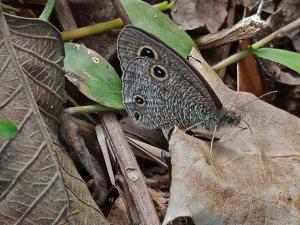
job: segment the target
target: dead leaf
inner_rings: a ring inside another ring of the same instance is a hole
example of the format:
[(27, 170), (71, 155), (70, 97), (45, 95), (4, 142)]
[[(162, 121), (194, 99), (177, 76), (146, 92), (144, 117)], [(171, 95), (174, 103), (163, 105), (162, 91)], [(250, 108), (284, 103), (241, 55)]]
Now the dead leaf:
[[(39, 70), (40, 61), (45, 62), (45, 58), (35, 56), (36, 52), (43, 49), (37, 47), (42, 45), (45, 55), (51, 60), (59, 62), (59, 56), (62, 60), (63, 46), (56, 44), (55, 33), (44, 22), (34, 21), (35, 25), (39, 27), (39, 31), (45, 31), (45, 26), (48, 31), (49, 38), (56, 46), (55, 51), (45, 48), (44, 40), (35, 38), (34, 34), (38, 35), (41, 33), (33, 32), (32, 20), (23, 19), (11, 16), (4, 16), (0, 7), (0, 63), (0, 91), (0, 112), (1, 118), (7, 118), (18, 124), (19, 132), (16, 138), (11, 141), (1, 142), (0, 175), (0, 221), (5, 224), (50, 224), (54, 223), (61, 224), (65, 223), (69, 212), (68, 199), (58, 165), (53, 155), (53, 143), (33, 95), (43, 90), (44, 98), (37, 94), (36, 99), (43, 111), (47, 108), (56, 116), (62, 108), (62, 100), (63, 85), (58, 85), (49, 80), (48, 86), (43, 86), (38, 77), (52, 69), (53, 77), (58, 79), (54, 82), (63, 82), (63, 75), (57, 67), (46, 63), (44, 70)], [(34, 82), (39, 83), (35, 88), (30, 89), (29, 84)], [(52, 83), (57, 92), (47, 89)], [(36, 77), (32, 76), (31, 71), (35, 71)], [(55, 95), (56, 101), (50, 98)], [(34, 38), (35, 42), (27, 40)], [(51, 105), (41, 104), (46, 102)], [(32, 37), (27, 36), (31, 33)]]
[[(237, 90), (240, 91), (244, 91), (249, 92), (257, 96), (260, 96), (264, 94), (264, 92), (263, 81), (258, 69), (257, 66), (255, 56), (251, 55), (237, 62)], [(239, 47), (239, 51), (241, 51), (247, 48), (251, 45), (251, 44), (248, 38), (244, 40), (240, 41)]]
[(299, 51), (300, 53), (300, 29), (296, 30), (295, 31), (290, 33), (289, 36), (291, 39), (293, 43), (294, 47), (298, 53)]
[(182, 29), (186, 30), (190, 30), (205, 26), (206, 24), (208, 31), (212, 33), (218, 31), (225, 20), (227, 15), (227, 11), (226, 9), (228, 2), (227, 0), (217, 0), (213, 1), (197, 0), (177, 0), (173, 7), (171, 9), (171, 14), (173, 19)]
[(217, 94), (226, 108), (240, 111), (243, 122), (237, 127), (220, 127), (218, 131), (220, 139), (213, 144), (212, 151), (209, 147), (211, 143), (202, 141), (189, 136), (178, 129), (174, 130), (169, 143), (172, 162), (172, 173), (171, 196), (167, 213), (163, 225), (179, 216), (192, 216), (196, 225), (211, 224), (235, 225), (240, 224), (300, 224), (300, 214), (299, 201), (300, 197), (299, 186), (300, 175), (299, 171), (300, 127), (300, 119), (286, 112), (255, 98), (252, 94), (233, 91), (226, 87), (198, 53), (192, 51), (192, 62), (205, 77)]
[(10, 142), (1, 142), (0, 173), (0, 193), (1, 197), (0, 204), (0, 220), (6, 224), (66, 224), (108, 224), (90, 195), (84, 181), (80, 177), (68, 155), (61, 148), (57, 141), (56, 128), (57, 122), (63, 108), (64, 98), (64, 72), (61, 68), (63, 60), (63, 44), (59, 32), (50, 24), (42, 21), (6, 15), (5, 18), (0, 8), (0, 91), (0, 116), (16, 122), (19, 126), (20, 131), (17, 137)]
[(104, 170), (102, 168), (97, 161), (94, 156), (90, 154), (88, 149), (86, 146), (85, 142), (77, 124), (72, 120), (72, 117), (66, 115), (64, 116), (62, 125), (60, 128), (60, 130), (63, 135), (60, 136), (64, 138), (64, 141), (67, 146), (69, 150), (70, 154), (75, 162), (77, 162), (79, 167), (83, 167), (89, 174), (93, 179), (92, 188), (93, 186), (93, 192), (94, 199), (98, 204), (103, 206), (106, 200), (108, 195), (107, 186), (107, 182)]
[[(251, 10), (252, 10), (262, 1), (252, 0), (234, 0), (236, 3), (237, 5), (238, 3), (243, 5), (243, 6), (247, 7)], [(263, 11), (270, 13), (273, 13), (274, 11), (275, 6), (274, 6), (275, 4), (273, 0), (264, 0), (263, 7)]]
[(114, 225), (128, 225), (130, 224), (127, 213), (126, 207), (122, 198), (120, 197), (118, 197), (115, 201), (109, 214), (107, 219), (108, 219), (109, 222)]

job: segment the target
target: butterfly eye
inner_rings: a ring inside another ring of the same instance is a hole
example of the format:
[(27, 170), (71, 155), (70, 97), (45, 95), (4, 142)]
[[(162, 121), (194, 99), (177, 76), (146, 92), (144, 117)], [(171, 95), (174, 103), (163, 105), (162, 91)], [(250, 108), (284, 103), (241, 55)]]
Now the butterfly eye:
[(141, 106), (145, 104), (145, 100), (142, 96), (138, 95), (137, 95), (135, 96), (134, 97), (134, 101), (136, 104)]
[(158, 80), (162, 81), (167, 79), (168, 78), (168, 74), (166, 69), (162, 66), (158, 65), (154, 65), (153, 67), (152, 65), (151, 72), (152, 77), (153, 77)]
[(136, 111), (136, 112), (133, 113), (133, 115), (137, 121), (139, 121), (141, 116), (140, 113)]
[(157, 53), (155, 51), (152, 47), (148, 46), (141, 46), (143, 47), (139, 48), (138, 52), (138, 56), (145, 57), (153, 58), (154, 59), (158, 59)]

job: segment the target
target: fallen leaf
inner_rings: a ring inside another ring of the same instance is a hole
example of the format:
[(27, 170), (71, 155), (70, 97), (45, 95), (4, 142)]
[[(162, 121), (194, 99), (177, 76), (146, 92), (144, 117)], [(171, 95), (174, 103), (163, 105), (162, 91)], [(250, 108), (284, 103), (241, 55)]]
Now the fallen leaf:
[[(255, 0), (235, 0), (235, 2), (241, 4), (246, 7), (247, 7), (251, 10), (252, 10), (256, 7), (257, 7), (260, 2), (259, 2)], [(263, 5), (263, 11), (270, 13), (273, 13), (274, 11), (275, 6), (274, 6), (275, 4), (273, 0), (264, 0)]]
[(129, 219), (128, 218), (126, 207), (122, 198), (120, 197), (118, 197), (114, 202), (114, 203), (109, 213), (108, 218), (107, 218), (110, 223), (116, 225), (129, 225), (130, 223)]
[[(58, 116), (62, 107), (64, 82), (62, 73), (57, 64), (49, 64), (47, 60), (61, 63), (63, 56), (63, 46), (58, 42), (56, 30), (47, 23), (41, 21), (22, 18), (6, 15), (5, 17), (0, 7), (0, 66), (1, 70), (0, 77), (0, 100), (1, 104), (0, 111), (0, 117), (14, 121), (18, 125), (19, 132), (13, 140), (7, 141), (0, 141), (0, 184), (0, 221), (4, 224), (62, 224), (66, 222), (69, 211), (68, 199), (58, 165), (53, 155), (53, 144), (51, 138), (39, 109), (43, 112), (51, 113), (51, 117)], [(49, 36), (40, 37), (46, 31)], [(52, 75), (52, 80), (47, 76), (50, 71)], [(49, 45), (44, 45), (45, 40), (49, 40)], [(51, 43), (57, 48), (51, 49)], [(37, 83), (30, 90), (32, 83)]]
[[(263, 80), (259, 72), (256, 62), (255, 57), (252, 55), (238, 61), (237, 66), (237, 90), (240, 91), (244, 91), (249, 92), (257, 96), (260, 96), (264, 94)], [(245, 40), (240, 41), (239, 47), (239, 51), (241, 51), (247, 48), (251, 45), (249, 39), (245, 39)]]
[(56, 126), (63, 108), (64, 98), (64, 72), (61, 68), (64, 54), (63, 45), (59, 32), (50, 24), (39, 20), (5, 15), (0, 10), (0, 66), (1, 70), (0, 83), (0, 117), (6, 118), (15, 122), (19, 129), (18, 135), (11, 141), (1, 142), (0, 171), (0, 222), (7, 224), (71, 224), (108, 224), (90, 195), (84, 181), (80, 177), (69, 157), (57, 141)]
[(299, 201), (300, 197), (299, 186), (300, 175), (299, 171), (300, 127), (300, 119), (286, 112), (264, 102), (249, 93), (236, 92), (227, 88), (195, 50), (192, 54), (191, 61), (216, 92), (225, 107), (240, 113), (243, 122), (238, 126), (220, 127), (217, 132), (220, 139), (214, 142), (211, 150), (210, 143), (194, 138), (177, 129), (174, 130), (169, 142), (172, 162), (172, 174), (171, 195), (168, 210), (163, 225), (179, 216), (191, 216), (196, 225), (211, 224), (235, 225), (240, 224), (300, 224), (300, 214)]
[(186, 30), (190, 30), (206, 26), (209, 32), (212, 33), (217, 32), (225, 21), (227, 14), (227, 9), (228, 0), (217, 0), (213, 1), (197, 0), (188, 0), (190, 1), (182, 0), (177, 0), (173, 7), (171, 9), (171, 14), (173, 19), (182, 29)]

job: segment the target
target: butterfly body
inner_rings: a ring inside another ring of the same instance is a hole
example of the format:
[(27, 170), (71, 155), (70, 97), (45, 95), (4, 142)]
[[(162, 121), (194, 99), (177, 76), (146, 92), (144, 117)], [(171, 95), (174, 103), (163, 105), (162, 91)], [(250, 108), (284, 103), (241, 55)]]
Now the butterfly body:
[(182, 128), (190, 127), (196, 124), (206, 129), (212, 129), (215, 125), (226, 124), (228, 120), (235, 122), (235, 115), (224, 109), (219, 99), (203, 77), (184, 59), (171, 49), (151, 35), (138, 28), (131, 26), (127, 26), (122, 31), (119, 37), (118, 44), (118, 54), (124, 74), (122, 79), (123, 85), (123, 101), (126, 109), (131, 119), (141, 126), (151, 128), (169, 128), (176, 125)]

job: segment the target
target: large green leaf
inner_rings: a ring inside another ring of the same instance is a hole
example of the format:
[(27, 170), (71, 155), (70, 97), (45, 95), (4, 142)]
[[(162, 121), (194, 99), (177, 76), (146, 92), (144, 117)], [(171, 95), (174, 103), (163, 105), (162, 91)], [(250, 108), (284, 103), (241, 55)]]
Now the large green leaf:
[(122, 101), (122, 94), (121, 90), (122, 88), (121, 81), (118, 75), (111, 65), (107, 62), (104, 58), (94, 51), (85, 47), (86, 46), (70, 43), (65, 43), (65, 53), (64, 66), (68, 73), (67, 78), (74, 84), (78, 87), (81, 92), (89, 98), (105, 106), (117, 109), (123, 108)]
[(6, 140), (11, 139), (15, 137), (18, 131), (18, 129), (15, 123), (11, 121), (3, 119), (0, 119), (0, 140)]
[(280, 49), (270, 48), (261, 48), (259, 49), (252, 49), (253, 54), (262, 58), (270, 60), (274, 62), (276, 62), (286, 66), (287, 67), (299, 73), (300, 73), (300, 54), (298, 53)]
[(192, 48), (196, 46), (194, 42), (189, 35), (178, 27), (174, 22), (161, 12), (150, 5), (140, 0), (120, 0), (121, 4), (129, 17), (133, 25), (134, 25), (156, 36), (175, 50), (182, 56), (185, 58), (188, 56)]

